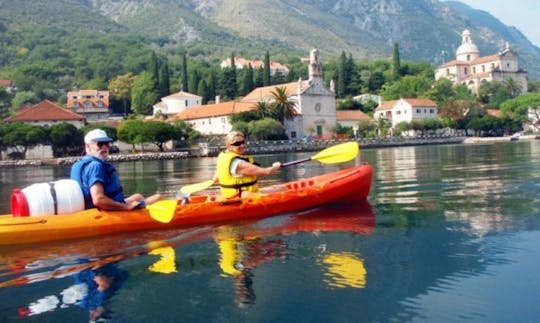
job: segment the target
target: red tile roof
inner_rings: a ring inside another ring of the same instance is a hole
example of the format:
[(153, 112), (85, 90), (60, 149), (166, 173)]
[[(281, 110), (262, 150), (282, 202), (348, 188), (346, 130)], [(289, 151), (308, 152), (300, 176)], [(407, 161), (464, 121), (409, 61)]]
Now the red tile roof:
[[(299, 82), (293, 82), (277, 85), (273, 85), (264, 87), (260, 87), (255, 89), (251, 92), (246, 95), (241, 101), (244, 102), (249, 102), (272, 101), (274, 96), (270, 93), (275, 92), (277, 87), (285, 87), (286, 94), (289, 96), (298, 94), (298, 88)], [(301, 89), (305, 89), (309, 87), (309, 81), (305, 80), (300, 82)]]
[(170, 118), (171, 121), (180, 120), (191, 120), (212, 117), (227, 116), (233, 113), (237, 113), (256, 109), (256, 105), (251, 102), (243, 102), (230, 101), (221, 103), (204, 105), (193, 107), (188, 108)]
[(411, 105), (413, 107), (437, 107), (437, 104), (433, 101), (429, 99), (417, 98), (405, 98), (407, 99), (402, 99)]
[(366, 121), (372, 121), (373, 119), (363, 112), (359, 110), (337, 110), (336, 113), (336, 117), (337, 121), (361, 121), (359, 120)]
[(399, 100), (391, 100), (389, 101), (384, 101), (379, 104), (375, 110), (376, 111), (387, 110), (391, 110), (394, 106)]
[(501, 111), (498, 109), (486, 109), (486, 113), (491, 116), (493, 116), (499, 118), (501, 117)]
[(84, 116), (74, 113), (57, 105), (52, 102), (48, 100), (44, 100), (31, 107), (23, 109), (18, 113), (12, 116), (5, 119), (6, 122), (12, 122), (19, 121), (26, 122), (49, 121), (53, 121), (84, 120), (85, 118)]

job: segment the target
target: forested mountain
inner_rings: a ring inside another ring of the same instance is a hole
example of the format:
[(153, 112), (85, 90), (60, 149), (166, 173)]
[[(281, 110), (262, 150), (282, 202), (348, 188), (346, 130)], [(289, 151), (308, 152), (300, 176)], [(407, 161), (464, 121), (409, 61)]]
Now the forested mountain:
[(486, 12), (474, 10), (458, 2), (442, 2), (435, 0), (175, 0), (151, 1), (147, 0), (0, 0), (0, 78), (14, 79), (19, 88), (39, 87), (52, 82), (60, 89), (68, 90), (92, 80), (106, 82), (117, 75), (129, 72), (136, 74), (148, 68), (148, 62), (152, 51), (168, 58), (173, 75), (180, 64), (182, 53), (186, 51), (191, 59), (203, 60), (213, 65), (235, 53), (243, 56), (261, 58), (268, 49), (273, 59), (284, 62), (308, 55), (310, 48), (319, 48), (324, 59), (336, 58), (343, 51), (362, 61), (391, 58), (394, 42), (399, 44), (401, 59), (412, 61), (423, 61), (435, 65), (454, 58), (455, 49), (460, 45), (462, 31), (469, 27), (482, 55), (489, 55), (502, 50), (507, 42), (519, 53), (522, 66), (533, 80), (540, 80), (540, 49), (534, 46), (515, 28), (506, 26)]

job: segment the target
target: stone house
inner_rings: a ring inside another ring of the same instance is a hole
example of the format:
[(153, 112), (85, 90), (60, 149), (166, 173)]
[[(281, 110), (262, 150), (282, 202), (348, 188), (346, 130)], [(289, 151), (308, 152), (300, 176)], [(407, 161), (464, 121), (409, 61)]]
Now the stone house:
[(85, 116), (88, 121), (93, 121), (106, 119), (110, 116), (109, 107), (109, 91), (91, 90), (80, 90), (78, 91), (69, 91), (67, 94), (67, 103), (66, 105), (68, 109), (77, 114)]

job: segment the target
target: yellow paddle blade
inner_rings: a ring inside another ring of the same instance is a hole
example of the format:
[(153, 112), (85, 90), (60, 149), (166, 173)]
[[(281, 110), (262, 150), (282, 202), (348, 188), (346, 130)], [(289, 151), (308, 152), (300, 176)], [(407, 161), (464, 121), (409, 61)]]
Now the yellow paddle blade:
[(183, 194), (188, 196), (196, 192), (202, 191), (208, 188), (213, 184), (213, 180), (209, 180), (207, 181), (183, 186), (180, 190)]
[(329, 147), (323, 150), (317, 154), (311, 157), (311, 160), (316, 160), (322, 163), (329, 164), (345, 162), (349, 161), (355, 158), (359, 151), (359, 144), (356, 142), (348, 142)]
[(155, 220), (164, 223), (169, 223), (173, 218), (176, 210), (177, 204), (177, 200), (161, 200), (163, 201), (158, 201), (150, 205), (147, 205), (146, 208), (149, 212), (151, 217)]

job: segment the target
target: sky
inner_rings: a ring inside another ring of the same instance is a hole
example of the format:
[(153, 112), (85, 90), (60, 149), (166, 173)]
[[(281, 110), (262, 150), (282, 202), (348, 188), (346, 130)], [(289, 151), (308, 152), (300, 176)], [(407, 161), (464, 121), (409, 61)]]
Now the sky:
[(538, 13), (540, 2), (537, 0), (515, 0), (511, 2), (507, 0), (457, 0), (466, 4), (475, 9), (486, 11), (506, 25), (515, 27), (519, 30), (535, 45), (540, 47), (540, 21)]

